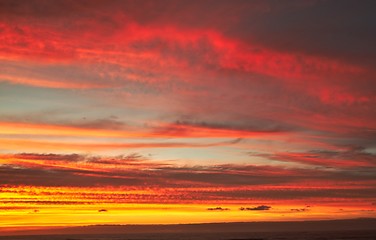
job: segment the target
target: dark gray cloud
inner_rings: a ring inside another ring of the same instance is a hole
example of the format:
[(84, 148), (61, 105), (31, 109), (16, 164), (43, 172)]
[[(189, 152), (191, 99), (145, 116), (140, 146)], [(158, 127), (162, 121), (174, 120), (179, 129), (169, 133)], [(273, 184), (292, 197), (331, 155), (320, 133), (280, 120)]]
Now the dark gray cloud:
[(129, 185), (142, 185), (143, 181), (142, 179), (138, 179), (130, 176), (128, 177), (124, 174), (123, 178), (117, 176), (112, 173), (103, 173), (95, 171), (74, 170), (60, 169), (50, 169), (28, 168), (16, 166), (3, 166), (0, 167), (0, 179), (2, 184), (11, 185), (18, 185), (22, 184), (40, 186), (80, 186), (84, 187), (100, 185), (113, 185), (117, 186), (122, 185), (126, 186)]
[(250, 17), (245, 21), (243, 27), (248, 24), (249, 30), (242, 34), (247, 34), (254, 39), (259, 42), (278, 49), (284, 49), (288, 51), (294, 51), (303, 52), (348, 60), (362, 65), (367, 64), (371, 67), (376, 63), (373, 57), (376, 53), (376, 48), (372, 43), (376, 36), (374, 29), (376, 25), (376, 18), (372, 9), (376, 8), (376, 3), (371, 0), (362, 1), (360, 5), (358, 1), (350, 0), (342, 1), (310, 1), (314, 3), (300, 8), (290, 8), (286, 7), (284, 11), (275, 11), (270, 13), (262, 14), (256, 17)]
[(295, 212), (303, 212), (311, 210), (307, 208), (292, 208), (294, 209), (290, 209), (290, 211)]
[(240, 211), (264, 211), (269, 210), (273, 207), (265, 205), (264, 205), (260, 205), (256, 207), (245, 207), (247, 208), (243, 207), (239, 208)]
[(231, 209), (228, 208), (217, 207), (213, 208), (207, 208), (208, 211), (227, 211)]
[[(121, 164), (122, 160), (105, 160), (105, 165), (112, 164), (108, 161), (115, 161), (114, 166), (126, 166), (133, 167), (128, 170), (123, 168), (121, 169), (114, 169), (110, 172), (99, 169), (86, 170), (82, 170), (79, 166), (71, 168), (67, 162), (67, 168), (59, 166), (55, 167), (50, 166), (46, 167), (37, 166), (37, 167), (28, 166), (4, 165), (0, 167), (0, 179), (3, 184), (17, 185), (21, 184), (45, 186), (88, 186), (103, 185), (126, 186), (145, 186), (143, 185), (174, 187), (181, 186), (193, 186), (197, 184), (225, 186), (240, 186), (280, 183), (285, 183), (293, 180), (294, 176), (287, 179), (283, 176), (266, 175), (268, 170), (265, 170), (261, 167), (249, 166), (242, 170), (237, 171), (226, 167), (193, 167), (181, 168), (172, 166), (168, 167), (161, 165), (136, 163), (132, 161), (129, 165), (126, 160)], [(91, 163), (89, 162), (82, 162), (83, 166)], [(103, 160), (93, 160), (101, 164)]]

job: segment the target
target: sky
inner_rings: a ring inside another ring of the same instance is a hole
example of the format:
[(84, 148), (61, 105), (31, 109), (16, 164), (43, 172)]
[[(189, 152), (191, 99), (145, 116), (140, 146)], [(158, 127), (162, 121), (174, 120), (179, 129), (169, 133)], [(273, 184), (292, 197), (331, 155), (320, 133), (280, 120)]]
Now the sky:
[(376, 216), (376, 28), (375, 1), (321, 0), (258, 1), (228, 0), (177, 1), (57, 0), (0, 0), (0, 229), (99, 224), (145, 224), (340, 219)]

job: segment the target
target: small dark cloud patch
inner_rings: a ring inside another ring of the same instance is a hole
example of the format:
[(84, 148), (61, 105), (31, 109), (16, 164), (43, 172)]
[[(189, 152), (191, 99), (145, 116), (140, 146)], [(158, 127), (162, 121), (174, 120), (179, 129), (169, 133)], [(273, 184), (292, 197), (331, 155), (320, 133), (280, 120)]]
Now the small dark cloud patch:
[(363, 212), (373, 212), (376, 210), (370, 209), (364, 209), (359, 211)]
[(241, 142), (245, 139), (241, 138), (237, 138), (233, 140), (226, 142), (229, 144), (236, 144)]
[(299, 208), (301, 209), (295, 208), (291, 209), (289, 209), (293, 212), (302, 212), (309, 211), (309, 209), (305, 208)]
[(98, 212), (108, 212), (108, 210), (106, 209), (99, 209)]
[(231, 209), (228, 208), (217, 207), (213, 208), (207, 208), (208, 211), (227, 211)]
[(242, 207), (238, 209), (241, 211), (261, 211), (270, 210), (271, 208), (271, 206), (261, 205), (260, 206), (254, 207), (248, 207), (246, 208)]

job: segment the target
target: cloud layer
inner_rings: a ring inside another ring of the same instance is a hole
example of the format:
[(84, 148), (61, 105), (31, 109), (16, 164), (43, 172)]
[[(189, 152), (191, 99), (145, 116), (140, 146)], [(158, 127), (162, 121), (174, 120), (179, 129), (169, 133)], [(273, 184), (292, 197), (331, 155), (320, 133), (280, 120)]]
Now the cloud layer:
[[(16, 1), (0, 0), (0, 163), (1, 211), (27, 211), (27, 215), (42, 216), (44, 210), (58, 213), (68, 206), (80, 208), (86, 214), (86, 204), (109, 221), (129, 211), (127, 204), (141, 204), (137, 211), (156, 204), (160, 210), (167, 204), (178, 205), (177, 209), (169, 209), (169, 213), (184, 212), (179, 204), (185, 205), (195, 222), (212, 221), (211, 214), (219, 211), (224, 220), (249, 220), (249, 216), (273, 216), (277, 219), (287, 216), (325, 218), (329, 212), (333, 216), (365, 217), (374, 211), (376, 164), (376, 71), (374, 33), (375, 18), (373, 1), (288, 1), (282, 4), (275, 1), (169, 1), (106, 1), (98, 0)], [(40, 220), (24, 218), (23, 226)], [(117, 203), (124, 207), (119, 213), (114, 207)], [(244, 211), (222, 211), (240, 208)], [(202, 214), (195, 217), (195, 210)]]

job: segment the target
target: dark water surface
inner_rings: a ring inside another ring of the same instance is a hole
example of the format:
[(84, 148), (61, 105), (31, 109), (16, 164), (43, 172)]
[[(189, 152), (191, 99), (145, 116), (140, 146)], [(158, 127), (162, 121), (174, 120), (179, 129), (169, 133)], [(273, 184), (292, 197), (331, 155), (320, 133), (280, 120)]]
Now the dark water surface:
[(140, 233), (134, 234), (104, 234), (102, 235), (98, 234), (92, 235), (88, 234), (72, 235), (44, 235), (22, 236), (0, 236), (0, 240), (376, 240), (376, 230), (372, 231), (346, 231), (324, 232), (291, 232), (275, 233), (271, 232), (263, 233), (254, 233), (256, 232), (248, 233), (156, 233), (154, 234), (150, 233), (144, 234)]

